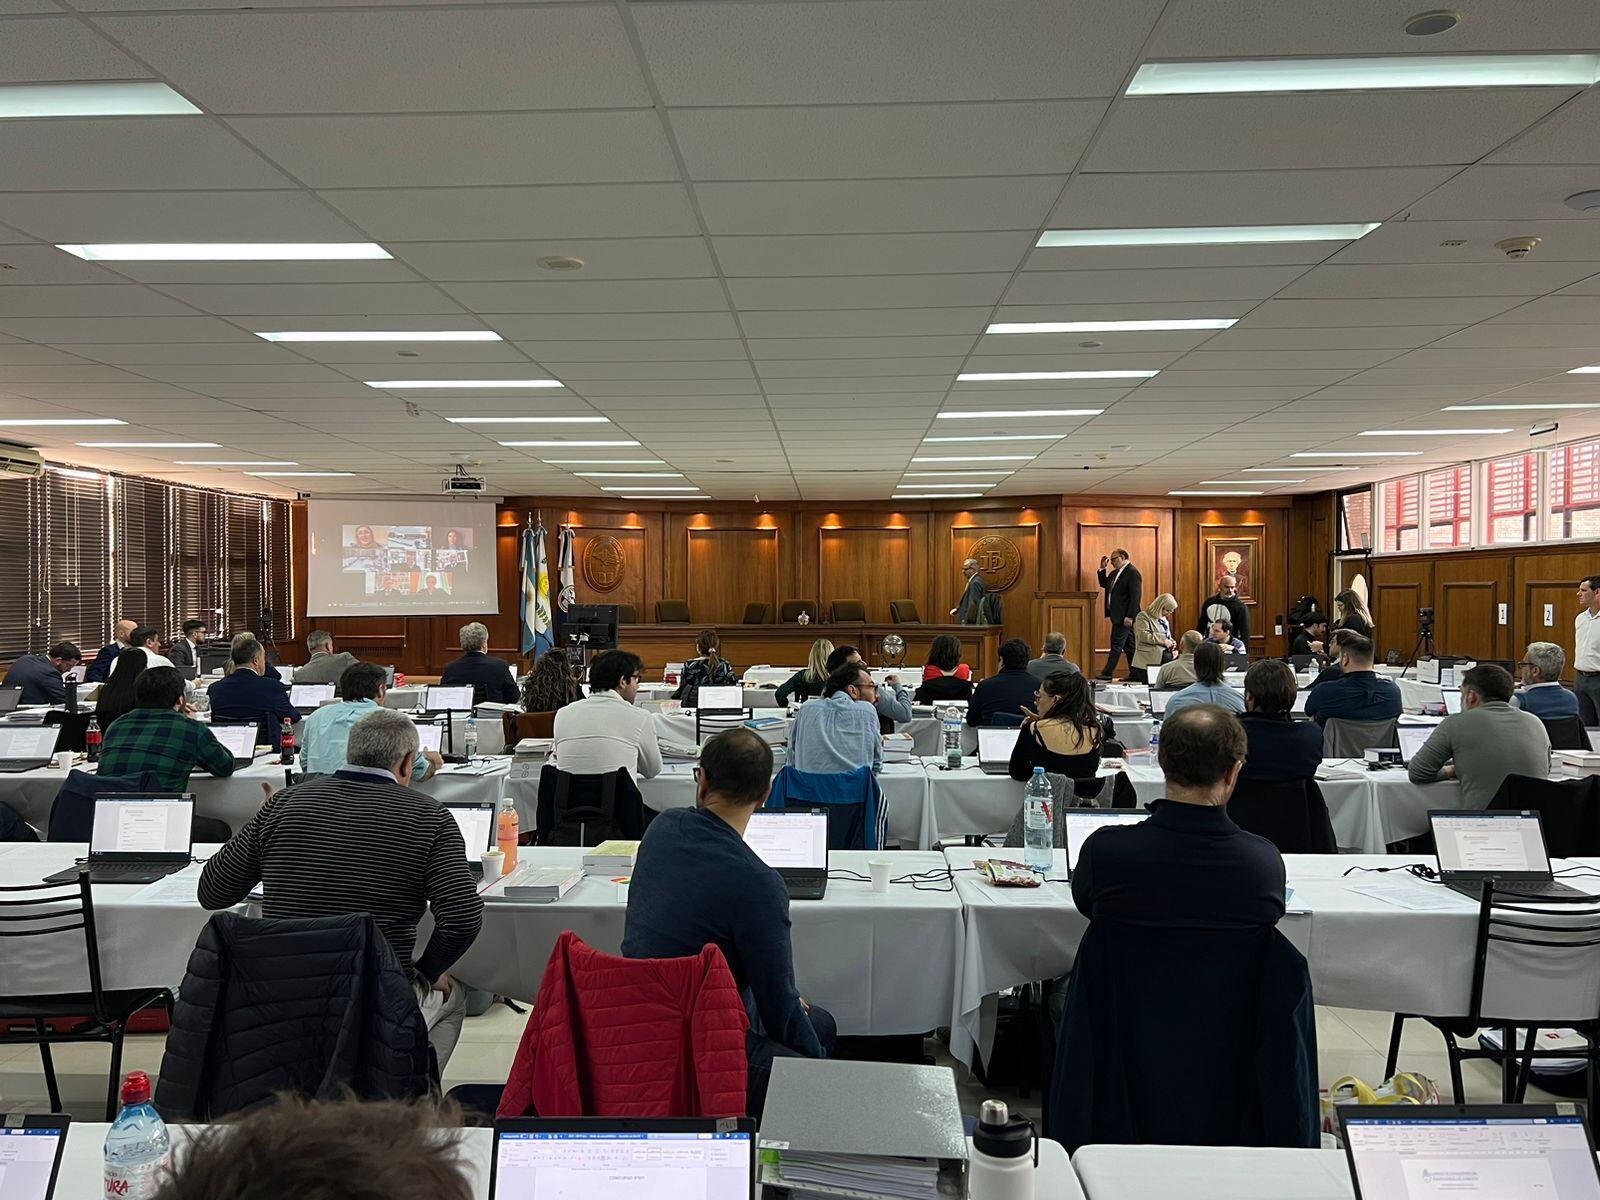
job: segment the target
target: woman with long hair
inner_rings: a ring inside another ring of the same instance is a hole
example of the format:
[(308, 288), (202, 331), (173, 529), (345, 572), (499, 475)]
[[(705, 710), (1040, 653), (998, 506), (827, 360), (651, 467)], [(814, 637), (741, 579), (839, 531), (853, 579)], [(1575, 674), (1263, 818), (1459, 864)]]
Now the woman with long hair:
[(1372, 636), (1373, 623), (1370, 612), (1358, 593), (1352, 589), (1345, 589), (1334, 596), (1335, 614), (1335, 629), (1347, 629), (1368, 638)]
[(120, 653), (109, 678), (101, 687), (96, 698), (95, 719), (103, 733), (114, 720), (135, 707), (134, 691), (137, 678), (148, 667), (148, 656), (142, 647), (132, 647)]
[(960, 640), (952, 634), (940, 634), (933, 640), (923, 672), (923, 680), (913, 697), (914, 704), (927, 704), (950, 700), (970, 701), (973, 690), (970, 667), (960, 661), (962, 649)]
[(1022, 782), (1031, 778), (1035, 766), (1076, 779), (1095, 776), (1105, 742), (1104, 726), (1094, 703), (1092, 683), (1080, 673), (1057, 672), (1044, 679), (1035, 695), (1036, 711), (1025, 711), (1023, 725), (1013, 746), (1009, 767), (1011, 777)]
[(581, 691), (569, 661), (563, 652), (551, 650), (541, 655), (521, 684), (521, 700), (524, 710), (530, 713), (556, 711), (580, 698)]
[(699, 689), (703, 686), (734, 686), (738, 684), (738, 678), (731, 664), (719, 655), (720, 639), (716, 632), (708, 629), (702, 632), (697, 639), (698, 657), (686, 664), (680, 677), (680, 683), (672, 694), (672, 698), (681, 701), (685, 707), (697, 707)]
[(827, 662), (835, 647), (830, 639), (820, 638), (815, 641), (811, 649), (807, 666), (794, 673), (776, 692), (777, 707), (785, 707), (791, 697), (802, 701), (820, 695), (828, 675)]
[(1168, 718), (1184, 708), (1194, 704), (1212, 704), (1236, 713), (1244, 713), (1245, 707), (1243, 695), (1223, 682), (1225, 660), (1223, 647), (1215, 641), (1206, 641), (1196, 648), (1193, 658), (1196, 681), (1178, 691), (1168, 698), (1164, 716)]

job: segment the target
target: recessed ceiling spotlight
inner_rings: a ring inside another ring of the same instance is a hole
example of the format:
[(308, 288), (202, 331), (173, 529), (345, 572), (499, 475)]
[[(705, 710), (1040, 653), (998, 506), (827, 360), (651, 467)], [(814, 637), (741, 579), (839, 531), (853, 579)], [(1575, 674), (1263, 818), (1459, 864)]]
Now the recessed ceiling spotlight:
[(1588, 190), (1568, 196), (1564, 202), (1568, 207), (1581, 212), (1588, 212), (1600, 208), (1600, 190)]
[(1403, 28), (1409, 36), (1431, 36), (1446, 32), (1456, 26), (1460, 19), (1460, 14), (1449, 10), (1432, 10), (1415, 15), (1405, 21)]
[(585, 265), (584, 260), (573, 256), (554, 255), (541, 257), (536, 260), (539, 267), (548, 271), (568, 272), (581, 270)]

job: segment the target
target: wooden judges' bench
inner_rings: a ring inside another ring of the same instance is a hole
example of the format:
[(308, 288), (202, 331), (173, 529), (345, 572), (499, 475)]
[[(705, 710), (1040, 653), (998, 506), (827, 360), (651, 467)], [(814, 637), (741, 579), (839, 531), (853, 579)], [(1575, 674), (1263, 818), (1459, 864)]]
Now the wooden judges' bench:
[(999, 626), (860, 623), (799, 625), (791, 623), (753, 625), (635, 624), (618, 626), (619, 647), (641, 656), (650, 675), (657, 678), (667, 662), (685, 662), (697, 656), (696, 640), (702, 629), (713, 628), (720, 636), (720, 653), (740, 671), (757, 664), (799, 667), (807, 664), (813, 642), (824, 637), (836, 645), (856, 645), (869, 665), (876, 667), (888, 666), (879, 648), (885, 635), (898, 634), (907, 644), (902, 666), (921, 670), (934, 638), (947, 632), (962, 640), (962, 660), (983, 676), (998, 670), (998, 647), (1003, 635)]

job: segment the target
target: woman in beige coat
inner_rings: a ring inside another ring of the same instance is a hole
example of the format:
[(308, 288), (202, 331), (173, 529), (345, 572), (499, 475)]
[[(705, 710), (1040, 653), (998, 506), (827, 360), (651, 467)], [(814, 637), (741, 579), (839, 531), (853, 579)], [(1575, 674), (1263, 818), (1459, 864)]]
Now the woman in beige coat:
[(1130, 678), (1138, 682), (1148, 682), (1148, 669), (1161, 664), (1167, 652), (1176, 648), (1172, 635), (1169, 619), (1178, 606), (1175, 597), (1169, 593), (1162, 593), (1134, 619), (1134, 648)]

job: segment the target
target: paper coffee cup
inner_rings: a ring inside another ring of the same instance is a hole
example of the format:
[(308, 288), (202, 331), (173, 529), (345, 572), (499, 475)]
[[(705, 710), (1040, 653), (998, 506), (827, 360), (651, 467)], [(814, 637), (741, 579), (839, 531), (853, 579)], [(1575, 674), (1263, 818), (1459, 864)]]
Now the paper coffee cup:
[(889, 887), (893, 864), (891, 860), (884, 858), (879, 858), (868, 861), (867, 865), (870, 873), (872, 890), (879, 893), (886, 893)]
[(484, 852), (481, 857), (483, 872), (483, 877), (486, 882), (500, 878), (503, 872), (505, 856), (503, 852), (498, 850)]

